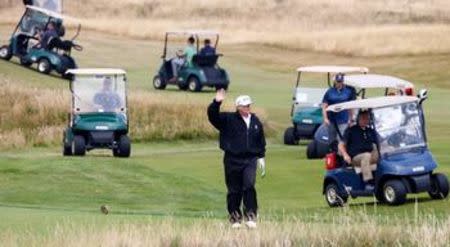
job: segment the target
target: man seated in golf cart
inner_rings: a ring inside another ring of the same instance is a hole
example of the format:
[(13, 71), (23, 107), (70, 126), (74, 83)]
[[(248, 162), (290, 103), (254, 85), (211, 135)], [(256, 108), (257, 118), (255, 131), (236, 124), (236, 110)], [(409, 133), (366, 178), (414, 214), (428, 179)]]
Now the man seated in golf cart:
[(342, 139), (339, 143), (339, 150), (346, 163), (350, 164), (361, 169), (363, 180), (366, 184), (366, 189), (373, 188), (374, 181), (372, 171), (376, 169), (376, 165), (379, 158), (377, 147), (377, 134), (375, 130), (370, 127), (370, 112), (364, 109), (359, 112), (357, 119), (357, 124), (347, 129), (344, 134)]
[(325, 94), (322, 101), (322, 111), (324, 122), (328, 127), (328, 139), (329, 147), (336, 152), (337, 144), (336, 140), (340, 139), (337, 132), (344, 133), (345, 130), (349, 125), (352, 118), (352, 112), (351, 110), (339, 112), (340, 113), (328, 112), (326, 110), (329, 105), (347, 102), (356, 99), (356, 92), (354, 88), (346, 86), (344, 83), (344, 73), (339, 73), (335, 75), (334, 86), (328, 89)]
[(111, 77), (105, 77), (101, 91), (96, 93), (93, 100), (95, 105), (97, 105), (99, 109), (98, 110), (102, 112), (116, 112), (118, 108), (120, 108), (122, 104), (120, 96), (112, 89), (112, 81)]
[(180, 70), (186, 63), (185, 55), (182, 49), (176, 51), (176, 56), (170, 60), (171, 64), (171, 65), (173, 77), (170, 79), (168, 80), (173, 83), (174, 83), (177, 81), (179, 69)]
[(189, 37), (187, 41), (187, 45), (184, 50), (184, 53), (187, 65), (190, 66), (192, 66), (192, 60), (194, 56), (195, 55), (197, 54), (197, 50), (195, 46), (195, 39), (192, 35), (191, 37)]
[(43, 49), (47, 49), (50, 50), (49, 45), (51, 40), (55, 39), (59, 39), (59, 35), (57, 31), (56, 30), (54, 22), (49, 22), (45, 31), (40, 32), (38, 38), (39, 42), (38, 46)]
[(199, 55), (202, 56), (212, 56), (216, 55), (216, 51), (214, 47), (211, 46), (211, 40), (209, 39), (205, 39), (204, 42), (204, 47), (200, 50)]

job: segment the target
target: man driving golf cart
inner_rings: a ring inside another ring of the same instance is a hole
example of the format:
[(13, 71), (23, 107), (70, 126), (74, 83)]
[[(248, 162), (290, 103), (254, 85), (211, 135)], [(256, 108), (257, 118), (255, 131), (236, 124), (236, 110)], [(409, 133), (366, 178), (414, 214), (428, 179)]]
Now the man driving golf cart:
[[(166, 33), (164, 49), (162, 57), (163, 62), (157, 74), (153, 79), (153, 85), (155, 89), (164, 90), (168, 84), (177, 85), (180, 90), (189, 90), (193, 92), (197, 92), (201, 91), (203, 87), (214, 87), (218, 89), (222, 88), (227, 89), (230, 82), (226, 71), (219, 66), (218, 59), (221, 54), (211, 54), (211, 49), (217, 49), (219, 35), (217, 32), (205, 31), (177, 31)], [(178, 53), (173, 57), (169, 45), (169, 37), (172, 44), (180, 45), (180, 39), (188, 36), (188, 45), (183, 50), (183, 54), (185, 60), (183, 64)], [(204, 54), (205, 52), (199, 53), (200, 48), (199, 39), (204, 36), (209, 37), (215, 37), (215, 45), (210, 47), (208, 54)]]
[(101, 90), (95, 94), (93, 101), (98, 107), (99, 111), (110, 112), (115, 112), (120, 108), (122, 104), (122, 100), (118, 93), (112, 90), (112, 78), (108, 76), (106, 76), (103, 81), (103, 86)]
[(111, 149), (115, 157), (130, 157), (131, 146), (128, 134), (129, 127), (128, 122), (127, 89), (126, 71), (119, 69), (77, 69), (67, 71), (73, 76), (70, 85), (70, 89), (72, 93), (72, 104), (68, 126), (64, 132), (63, 141), (63, 154), (82, 156), (88, 151), (95, 149)]
[[(409, 96), (413, 95), (414, 89), (414, 84), (403, 79), (392, 76), (375, 74), (353, 74), (344, 76), (344, 84), (353, 88), (356, 90), (356, 95), (358, 99), (363, 99), (372, 96), (377, 96), (381, 95), (388, 96), (400, 96), (405, 95)], [(332, 149), (336, 151), (336, 142), (331, 141), (328, 132), (329, 127), (324, 124), (319, 127), (316, 132), (312, 141), (308, 144), (307, 151), (307, 159), (317, 159), (322, 158)], [(330, 147), (330, 142), (335, 144)], [(344, 124), (342, 128), (347, 126)], [(349, 120), (355, 120), (350, 118)], [(343, 134), (343, 130), (340, 130)]]
[(366, 183), (366, 190), (373, 189), (374, 182), (372, 172), (376, 169), (376, 165), (378, 161), (378, 154), (376, 138), (377, 138), (377, 132), (370, 127), (370, 114), (368, 110), (362, 108), (357, 117), (357, 124), (351, 127), (347, 128), (339, 144), (339, 151), (346, 163), (361, 169), (364, 183)]
[[(353, 198), (360, 197), (376, 197), (379, 202), (384, 202), (390, 205), (398, 205), (406, 202), (407, 194), (426, 192), (434, 199), (443, 199), (448, 196), (449, 188), (447, 177), (443, 174), (435, 172), (437, 165), (428, 147), (425, 129), (425, 119), (422, 104), (427, 97), (426, 91), (421, 91), (418, 97), (406, 96), (380, 97), (357, 100), (328, 106), (327, 111), (337, 112), (350, 110), (359, 111), (367, 108), (370, 113), (361, 113), (359, 120), (359, 125), (347, 130), (341, 150), (344, 157), (331, 153), (326, 157), (326, 172), (323, 184), (323, 195), (330, 206), (342, 206), (347, 200), (349, 196)], [(349, 161), (354, 165), (361, 164), (361, 168), (347, 166)], [(359, 175), (362, 168), (363, 176)], [(351, 161), (347, 155), (352, 156)], [(372, 145), (376, 143), (376, 148)]]
[[(66, 71), (78, 67), (71, 55), (72, 48), (81, 52), (82, 48), (73, 41), (79, 34), (81, 26), (79, 25), (76, 35), (70, 40), (61, 41), (60, 37), (64, 36), (65, 32), (63, 21), (69, 19), (60, 14), (49, 10), (33, 6), (26, 6), (26, 9), (20, 21), (16, 27), (10, 39), (9, 45), (0, 46), (0, 59), (10, 60), (14, 56), (19, 57), (20, 64), (24, 66), (29, 67), (35, 63), (37, 64), (37, 70), (42, 73), (47, 74), (54, 70), (63, 76), (67, 76)], [(35, 44), (38, 40), (38, 45)]]

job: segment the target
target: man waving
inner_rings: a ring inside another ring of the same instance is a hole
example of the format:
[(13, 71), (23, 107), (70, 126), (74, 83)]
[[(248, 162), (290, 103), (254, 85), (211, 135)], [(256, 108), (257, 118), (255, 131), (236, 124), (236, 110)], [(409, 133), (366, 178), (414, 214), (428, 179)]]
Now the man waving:
[(256, 220), (258, 207), (255, 186), (255, 181), (257, 166), (258, 163), (262, 171), (261, 176), (265, 177), (265, 148), (266, 144), (264, 134), (263, 126), (258, 118), (250, 109), (252, 102), (251, 98), (246, 95), (239, 96), (235, 102), (236, 108), (236, 112), (220, 112), (220, 108), (221, 104), (225, 98), (226, 94), (224, 88), (217, 91), (216, 96), (208, 108), (208, 118), (212, 125), (220, 131), (220, 148), (225, 152), (224, 159), (225, 181), (228, 189), (227, 200), (227, 206), (229, 214), (229, 218), (233, 228), (240, 228), (242, 220), (241, 203), (243, 200), (244, 209), (245, 225), (250, 228), (256, 228)]

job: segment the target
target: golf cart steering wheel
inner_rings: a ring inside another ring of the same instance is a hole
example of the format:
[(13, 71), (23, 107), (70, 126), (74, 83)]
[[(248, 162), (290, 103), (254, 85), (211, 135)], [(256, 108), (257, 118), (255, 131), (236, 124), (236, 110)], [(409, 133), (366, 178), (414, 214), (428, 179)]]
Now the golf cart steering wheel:
[(80, 51), (84, 50), (82, 49), (84, 48), (80, 45), (73, 43), (72, 46), (75, 50)]

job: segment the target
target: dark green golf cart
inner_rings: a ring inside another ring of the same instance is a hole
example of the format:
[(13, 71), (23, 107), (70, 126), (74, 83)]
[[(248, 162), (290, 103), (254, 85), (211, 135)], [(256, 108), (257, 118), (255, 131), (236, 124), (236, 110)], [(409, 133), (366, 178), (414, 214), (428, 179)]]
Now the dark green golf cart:
[[(65, 29), (63, 24), (64, 18), (61, 14), (45, 9), (34, 6), (26, 6), (26, 10), (15, 29), (9, 41), (9, 44), (0, 47), (0, 59), (9, 60), (13, 57), (17, 57), (22, 66), (29, 67), (37, 63), (37, 70), (42, 73), (46, 74), (55, 71), (65, 77), (67, 70), (77, 68), (76, 62), (71, 55), (72, 48), (81, 52), (82, 47), (74, 42), (79, 33), (81, 26), (79, 25), (76, 35), (70, 40), (61, 40), (65, 33)], [(48, 39), (47, 43), (43, 46), (38, 39), (39, 34), (47, 29), (50, 24), (59, 37)]]
[[(217, 32), (203, 31), (175, 31), (173, 32), (167, 32), (165, 36), (165, 43), (162, 58), (163, 62), (157, 74), (153, 79), (153, 88), (162, 90), (166, 88), (167, 85), (176, 85), (181, 90), (189, 90), (193, 92), (201, 91), (203, 87), (212, 87), (218, 89), (222, 88), (227, 89), (230, 82), (227, 72), (219, 66), (218, 61), (219, 57), (223, 55), (217, 53), (205, 55), (200, 53), (200, 43), (202, 38), (208, 39), (216, 41), (211, 42), (211, 46), (215, 51), (218, 47), (219, 35)], [(185, 45), (184, 41), (190, 37), (194, 38), (196, 53), (192, 58), (192, 61), (186, 61), (177, 71), (177, 76), (174, 76), (174, 69), (172, 65), (172, 61), (176, 56), (174, 51), (182, 50)], [(169, 39), (173, 38), (172, 42), (176, 45), (168, 47)]]
[(63, 135), (63, 154), (82, 156), (88, 151), (95, 149), (111, 149), (115, 157), (130, 157), (131, 146), (128, 134), (129, 127), (127, 113), (127, 93), (126, 72), (120, 69), (76, 69), (67, 71), (72, 77), (70, 85), (70, 89), (72, 93), (72, 105), (68, 125)]

